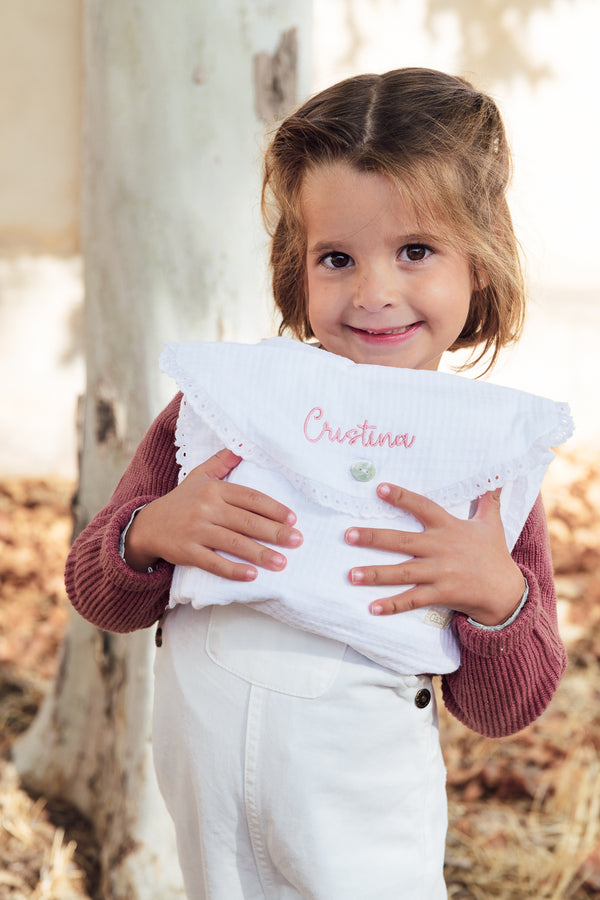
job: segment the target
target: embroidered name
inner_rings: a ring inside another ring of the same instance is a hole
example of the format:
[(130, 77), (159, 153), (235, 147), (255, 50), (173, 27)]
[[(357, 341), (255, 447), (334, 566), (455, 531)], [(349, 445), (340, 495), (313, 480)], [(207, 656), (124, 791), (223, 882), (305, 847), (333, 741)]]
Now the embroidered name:
[(394, 435), (390, 432), (379, 432), (376, 425), (371, 425), (366, 418), (364, 422), (346, 430), (339, 426), (333, 425), (325, 420), (323, 410), (315, 406), (307, 415), (303, 427), (305, 438), (313, 444), (325, 438), (332, 443), (345, 444), (353, 446), (358, 444), (364, 447), (381, 447), (386, 446), (390, 448), (401, 447), (408, 449), (412, 446), (416, 437), (407, 433)]

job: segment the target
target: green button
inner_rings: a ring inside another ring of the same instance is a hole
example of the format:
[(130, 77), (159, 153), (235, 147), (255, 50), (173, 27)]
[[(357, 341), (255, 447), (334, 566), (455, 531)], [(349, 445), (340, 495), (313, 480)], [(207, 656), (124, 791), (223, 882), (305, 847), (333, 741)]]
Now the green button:
[(372, 462), (365, 460), (358, 460), (352, 464), (350, 471), (355, 480), (362, 482), (367, 482), (373, 479), (376, 473), (376, 469)]

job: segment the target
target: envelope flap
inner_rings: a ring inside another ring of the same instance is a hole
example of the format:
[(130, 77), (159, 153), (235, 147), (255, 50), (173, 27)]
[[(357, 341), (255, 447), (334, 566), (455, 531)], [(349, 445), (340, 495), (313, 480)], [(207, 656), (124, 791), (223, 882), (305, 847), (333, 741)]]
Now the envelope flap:
[[(293, 486), (323, 506), (357, 515), (390, 516), (390, 506), (377, 499), (373, 486), (383, 480), (393, 481), (447, 506), (473, 498), (550, 464), (553, 448), (567, 439), (573, 430), (568, 406), (536, 395), (454, 375), (358, 364), (315, 347), (285, 338), (272, 338), (256, 344), (210, 343), (169, 344), (161, 356), (161, 368), (173, 377), (184, 394), (190, 432), (192, 418), (211, 429), (221, 443), (255, 465), (281, 472)], [(189, 432), (186, 438), (192, 449), (194, 435)]]

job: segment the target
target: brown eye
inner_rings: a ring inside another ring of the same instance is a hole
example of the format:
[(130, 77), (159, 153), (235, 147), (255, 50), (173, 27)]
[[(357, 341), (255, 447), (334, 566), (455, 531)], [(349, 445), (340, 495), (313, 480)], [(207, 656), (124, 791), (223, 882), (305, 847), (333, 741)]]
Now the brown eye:
[(339, 252), (335, 252), (326, 255), (322, 260), (325, 265), (330, 268), (345, 268), (351, 263), (351, 257), (347, 254)]
[(403, 248), (403, 254), (408, 261), (415, 262), (419, 262), (426, 258), (430, 251), (426, 246), (417, 244), (411, 244)]

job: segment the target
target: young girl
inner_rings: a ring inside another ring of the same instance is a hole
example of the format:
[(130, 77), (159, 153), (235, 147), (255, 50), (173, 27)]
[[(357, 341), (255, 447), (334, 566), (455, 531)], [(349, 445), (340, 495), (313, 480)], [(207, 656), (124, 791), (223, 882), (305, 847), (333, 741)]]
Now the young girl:
[(538, 491), (553, 445), (569, 436), (566, 408), (523, 393), (436, 372), (443, 352), (467, 347), (492, 356), (519, 335), (525, 299), (516, 242), (506, 202), (510, 152), (494, 101), (461, 79), (421, 68), (351, 78), (313, 97), (279, 126), (267, 151), (262, 203), (271, 230), (273, 287), (282, 325), (300, 341), (279, 337), (255, 345), (184, 345), (168, 348), (162, 363), (183, 389), (151, 426), (109, 503), (77, 539), (67, 561), (66, 585), (78, 612), (103, 629), (125, 632), (149, 626), (165, 614), (162, 647), (157, 651), (154, 750), (159, 783), (175, 824), (187, 895), (193, 899), (442, 900), (446, 795), (430, 674), (441, 674), (444, 702), (457, 718), (484, 735), (506, 735), (526, 726), (546, 708), (565, 669), (565, 650), (559, 638), (547, 530)]

